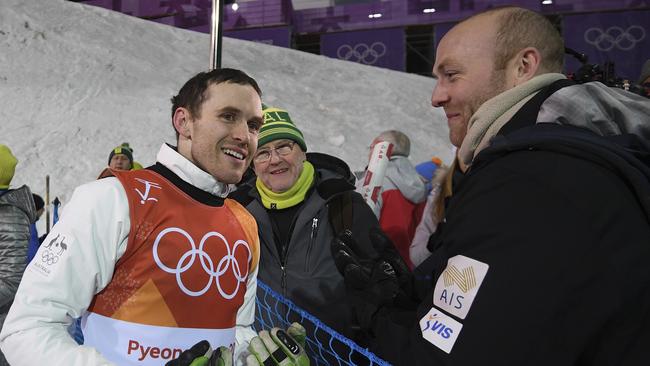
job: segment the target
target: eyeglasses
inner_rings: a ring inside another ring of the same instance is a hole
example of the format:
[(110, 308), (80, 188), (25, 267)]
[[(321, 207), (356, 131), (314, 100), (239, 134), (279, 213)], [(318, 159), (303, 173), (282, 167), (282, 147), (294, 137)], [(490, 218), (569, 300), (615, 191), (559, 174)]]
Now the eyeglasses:
[(279, 156), (287, 156), (292, 152), (296, 142), (292, 141), (287, 142), (279, 145), (274, 148), (258, 150), (258, 151), (253, 159), (255, 163), (264, 163), (270, 160), (273, 151), (276, 151)]

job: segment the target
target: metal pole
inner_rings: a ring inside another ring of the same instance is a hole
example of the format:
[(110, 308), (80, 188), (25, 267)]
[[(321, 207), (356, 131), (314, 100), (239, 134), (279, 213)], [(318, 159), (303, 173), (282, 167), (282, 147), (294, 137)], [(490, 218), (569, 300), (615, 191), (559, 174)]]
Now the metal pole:
[(45, 199), (46, 227), (46, 234), (48, 234), (50, 230), (50, 201), (49, 196), (50, 180), (50, 176), (46, 174), (46, 184), (45, 195)]
[(210, 70), (216, 69), (221, 67), (221, 59), (222, 37), (223, 10), (224, 2), (223, 0), (212, 0), (212, 8), (211, 31), (210, 63)]

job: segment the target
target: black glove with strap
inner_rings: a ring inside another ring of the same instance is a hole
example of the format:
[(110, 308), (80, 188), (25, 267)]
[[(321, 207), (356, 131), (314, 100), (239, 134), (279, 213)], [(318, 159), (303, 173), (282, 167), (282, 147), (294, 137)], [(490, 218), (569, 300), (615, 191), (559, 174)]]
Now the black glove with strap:
[(165, 366), (233, 366), (232, 351), (227, 347), (222, 346), (213, 351), (208, 341), (207, 340), (203, 340), (193, 346), (189, 349), (182, 352), (178, 358), (167, 362)]
[[(348, 229), (336, 237), (331, 244), (331, 249), (337, 268), (344, 278), (349, 295), (354, 302), (358, 320), (362, 329), (366, 330), (371, 328), (372, 318), (379, 309), (385, 305), (412, 306), (411, 296), (412, 282), (410, 271), (391, 241), (379, 228), (372, 228), (369, 233), (372, 250), (361, 248)], [(363, 257), (360, 253), (366, 253)]]

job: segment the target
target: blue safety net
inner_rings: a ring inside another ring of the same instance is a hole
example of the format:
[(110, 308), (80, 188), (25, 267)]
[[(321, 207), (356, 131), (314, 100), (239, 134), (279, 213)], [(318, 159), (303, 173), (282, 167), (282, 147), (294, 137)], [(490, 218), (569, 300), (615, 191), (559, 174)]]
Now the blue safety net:
[(352, 341), (321, 322), (320, 320), (297, 306), (258, 279), (257, 303), (255, 326), (256, 330), (268, 330), (274, 327), (285, 329), (293, 322), (297, 322), (304, 326), (307, 331), (305, 350), (310, 358), (311, 366), (324, 365), (358, 365), (362, 366), (381, 365), (391, 365), (371, 352)]

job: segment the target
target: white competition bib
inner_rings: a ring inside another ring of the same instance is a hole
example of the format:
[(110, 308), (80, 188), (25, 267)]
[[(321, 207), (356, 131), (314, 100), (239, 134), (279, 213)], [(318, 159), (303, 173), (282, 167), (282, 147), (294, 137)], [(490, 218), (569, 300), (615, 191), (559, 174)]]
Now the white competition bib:
[(206, 329), (166, 327), (138, 324), (110, 318), (91, 312), (85, 315), (82, 320), (82, 326), (84, 338), (84, 345), (95, 348), (108, 360), (121, 366), (133, 365), (156, 366), (164, 365), (167, 361), (177, 358), (182, 352), (202, 340), (208, 340), (213, 349), (223, 346), (230, 347), (234, 352), (235, 336), (235, 329)]

